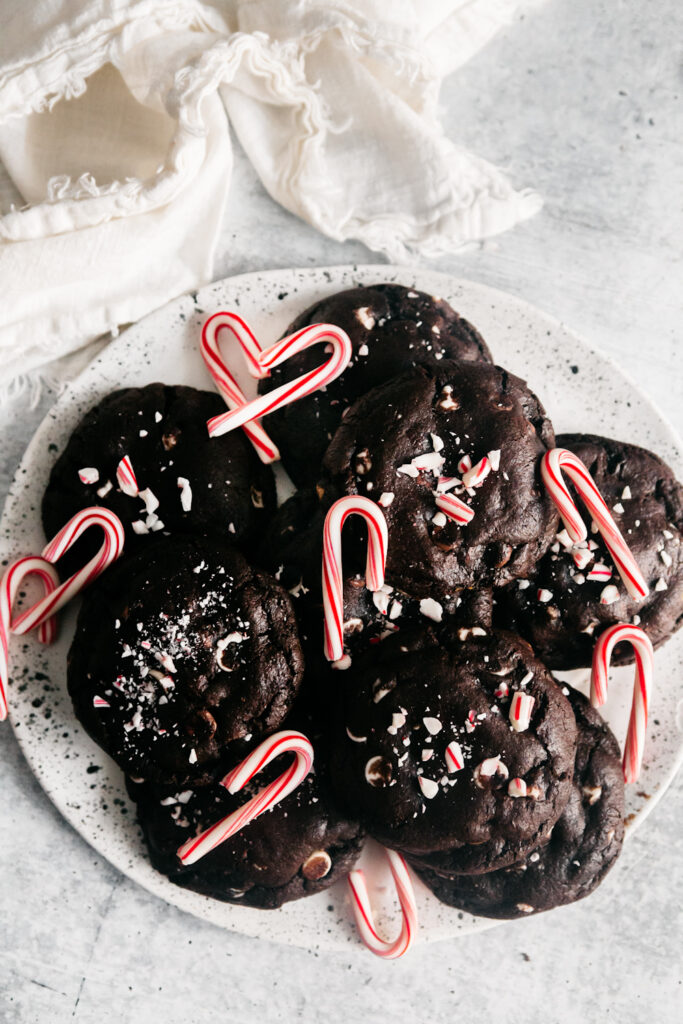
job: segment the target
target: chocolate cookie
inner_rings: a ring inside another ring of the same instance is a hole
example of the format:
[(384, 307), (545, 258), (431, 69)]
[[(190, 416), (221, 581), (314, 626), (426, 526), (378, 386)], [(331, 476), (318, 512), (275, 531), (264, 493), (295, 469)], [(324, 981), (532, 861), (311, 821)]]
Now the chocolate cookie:
[(182, 790), (176, 787), (129, 783), (129, 790), (138, 807), (138, 813), (152, 864), (176, 884), (222, 901), (267, 909), (279, 907), (284, 903), (320, 892), (344, 877), (353, 866), (362, 848), (363, 832), (357, 822), (346, 819), (334, 803), (317, 748), (314, 769), (292, 794), (192, 865), (184, 866), (177, 857), (177, 850), (185, 842), (241, 806), (263, 786), (283, 772), (286, 758), (277, 759), (241, 791), (233, 796), (217, 780), (210, 785)]
[(572, 690), (569, 698), (574, 709), (578, 726), (578, 741), (573, 783), (568, 803), (553, 830), (549, 841), (512, 867), (475, 876), (453, 875), (449, 878), (434, 871), (418, 869), (418, 874), (442, 902), (477, 915), (503, 919), (526, 916), (576, 901), (590, 894), (603, 879), (620, 853), (623, 837), (624, 784), (617, 741), (599, 715), (580, 694)]
[[(381, 843), (411, 853), (425, 853), (466, 844), (475, 845), (499, 838), (515, 843), (537, 835), (544, 822), (556, 820), (568, 800), (575, 754), (576, 725), (568, 700), (525, 642), (509, 633), (491, 633), (484, 636), (470, 636), (457, 648), (434, 647), (412, 651), (365, 666), (339, 683), (343, 690), (332, 739), (332, 782), (339, 797)], [(534, 699), (527, 728), (512, 728), (510, 713), (516, 691)], [(521, 778), (527, 794), (521, 798), (511, 794), (511, 782)], [(462, 766), (459, 770), (450, 759), (451, 753)]]
[[(590, 517), (577, 499), (588, 528), (588, 547), (574, 549), (566, 532), (560, 530), (554, 544), (527, 579), (517, 581), (497, 595), (496, 621), (526, 637), (546, 664), (559, 670), (590, 666), (595, 639), (606, 628), (618, 622), (632, 622), (643, 627), (656, 647), (665, 641), (683, 622), (683, 489), (665, 463), (655, 455), (639, 447), (591, 435), (569, 434), (557, 437), (557, 445), (575, 453), (589, 469), (641, 569), (651, 593), (644, 601), (635, 601), (627, 593), (600, 534), (592, 531)], [(615, 649), (615, 663), (626, 663), (634, 658), (630, 646), (622, 644)], [(576, 555), (586, 563), (574, 564)]]
[[(126, 553), (136, 549), (157, 532), (211, 535), (245, 549), (276, 507), (272, 469), (261, 462), (241, 430), (216, 438), (208, 438), (206, 419), (226, 410), (220, 395), (187, 387), (155, 383), (142, 388), (129, 388), (111, 393), (83, 417), (53, 468), (42, 504), (43, 527), (50, 538), (79, 510), (91, 505), (104, 505), (119, 516), (126, 530)], [(90, 531), (58, 566), (68, 574), (94, 554), (102, 540), (96, 531)], [(117, 465), (128, 455), (142, 494), (133, 498), (122, 491), (117, 481)]]
[(77, 716), (91, 736), (127, 773), (144, 779), (178, 785), (207, 781), (218, 762), (227, 756), (238, 757), (249, 741), (276, 730), (290, 709), (303, 675), (303, 660), (290, 598), (268, 575), (252, 570), (237, 551), (205, 539), (176, 537), (149, 543), (139, 554), (110, 568), (88, 593), (80, 614), (68, 662), (68, 687)]
[[(444, 301), (396, 284), (380, 284), (336, 293), (309, 307), (288, 328), (285, 334), (291, 334), (309, 325), (324, 322), (339, 326), (349, 335), (353, 348), (352, 360), (342, 375), (324, 389), (268, 417), (268, 430), (282, 450), (283, 462), (292, 479), (299, 485), (316, 480), (324, 452), (347, 407), (373, 387), (415, 365), (435, 366), (442, 358), (491, 362), (490, 351), (479, 333)], [(315, 367), (320, 361), (320, 348), (313, 348), (294, 357), (259, 384), (259, 391), (265, 393)]]
[[(350, 409), (331, 441), (322, 466), (329, 481), (330, 495), (360, 494), (378, 501), (385, 514), (389, 532), (387, 574), (394, 585), (418, 598), (447, 600), (463, 588), (501, 586), (515, 578), (528, 575), (557, 533), (558, 516), (540, 481), (539, 461), (547, 447), (554, 445), (553, 429), (539, 401), (520, 379), (493, 365), (444, 361), (436, 368), (418, 367), (365, 395)], [(436, 491), (445, 496), (457, 496), (475, 515), (466, 526), (455, 522), (436, 506)], [(466, 467), (471, 460), (473, 470), (485, 458), (490, 470), (477, 487), (473, 487)]]

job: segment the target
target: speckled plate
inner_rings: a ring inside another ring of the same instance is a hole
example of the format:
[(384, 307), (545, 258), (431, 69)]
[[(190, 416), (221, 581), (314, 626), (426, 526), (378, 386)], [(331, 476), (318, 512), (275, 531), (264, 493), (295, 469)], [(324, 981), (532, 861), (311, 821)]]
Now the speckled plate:
[[(29, 446), (10, 490), (0, 531), (1, 558), (39, 551), (44, 545), (39, 516), (41, 496), (51, 466), (82, 414), (111, 389), (157, 381), (209, 388), (213, 386), (196, 347), (204, 316), (226, 306), (236, 308), (247, 318), (266, 345), (277, 339), (297, 313), (325, 294), (360, 284), (393, 280), (445, 298), (480, 329), (499, 363), (525, 378), (542, 399), (558, 431), (585, 430), (644, 445), (664, 457), (683, 479), (683, 450), (673, 430), (637, 388), (616, 366), (551, 318), (513, 296), (434, 272), (379, 266), (274, 271), (241, 276), (213, 284), (195, 295), (183, 296), (124, 332), (81, 374), (46, 417)], [(176, 906), (230, 930), (316, 949), (344, 949), (357, 942), (344, 885), (275, 911), (266, 912), (219, 903), (174, 886), (149, 866), (120, 772), (85, 735), (74, 718), (65, 686), (65, 659), (75, 623), (75, 607), (62, 618), (59, 642), (45, 651), (33, 638), (12, 640), (11, 718), (17, 738), (31, 767), (51, 799), (77, 831), (123, 873)], [(683, 670), (683, 633), (656, 653), (657, 676), (641, 782), (627, 790), (627, 830), (632, 833), (662, 796), (683, 756), (683, 704), (677, 695)], [(496, 923), (444, 907), (418, 882), (421, 917), (420, 942), (461, 936)], [(367, 849), (368, 875), (380, 925), (390, 933), (398, 924), (387, 875), (371, 849)], [(631, 669), (615, 670), (607, 716), (619, 739), (625, 736), (631, 687)], [(573, 684), (586, 691), (588, 672), (566, 674)], [(247, 393), (254, 384), (247, 378), (241, 380)]]

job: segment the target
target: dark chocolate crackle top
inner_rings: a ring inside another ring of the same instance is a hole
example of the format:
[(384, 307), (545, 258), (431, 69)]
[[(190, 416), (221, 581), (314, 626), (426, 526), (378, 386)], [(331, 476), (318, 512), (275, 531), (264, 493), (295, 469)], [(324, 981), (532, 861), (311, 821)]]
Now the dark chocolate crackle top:
[[(288, 335), (315, 323), (330, 323), (341, 328), (349, 335), (353, 348), (352, 360), (342, 375), (324, 389), (268, 417), (267, 429), (282, 450), (283, 464), (298, 485), (316, 480), (323, 454), (346, 408), (368, 390), (415, 365), (437, 365), (442, 358), (491, 362), (491, 355), (483, 339), (473, 326), (455, 312), (446, 301), (396, 284), (380, 284), (342, 291), (319, 301), (304, 311), (286, 330)], [(321, 364), (321, 347), (316, 346), (290, 359), (258, 385), (262, 394)]]
[[(126, 532), (126, 552), (141, 547), (146, 540), (158, 533), (210, 534), (223, 541), (246, 549), (276, 507), (272, 469), (262, 464), (241, 429), (213, 439), (208, 436), (206, 420), (226, 410), (220, 395), (187, 387), (154, 383), (141, 388), (129, 388), (110, 393), (82, 418), (52, 470), (42, 505), (43, 526), (49, 539), (78, 511), (90, 505), (104, 505), (122, 519)], [(101, 544), (101, 534), (92, 529), (59, 564), (60, 571), (70, 573), (94, 554)], [(141, 494), (133, 498), (122, 491), (117, 481), (116, 467), (126, 455), (130, 460)]]
[[(569, 434), (557, 437), (557, 445), (571, 450), (586, 464), (641, 570), (651, 592), (642, 602), (629, 597), (600, 534), (592, 530), (590, 517), (579, 499), (575, 499), (588, 527), (588, 541), (577, 550), (563, 529), (528, 580), (517, 581), (497, 595), (497, 619), (503, 626), (516, 629), (530, 641), (541, 658), (552, 668), (567, 669), (590, 666), (594, 642), (604, 629), (618, 622), (632, 622), (645, 630), (656, 647), (683, 624), (683, 489), (667, 465), (653, 453), (633, 445), (591, 435)], [(622, 644), (616, 648), (614, 662), (632, 661), (632, 648)], [(582, 561), (579, 568), (575, 562), (576, 554)]]
[(578, 727), (578, 741), (573, 783), (568, 803), (553, 830), (550, 840), (512, 867), (475, 876), (453, 876), (449, 878), (432, 871), (419, 870), (420, 876), (442, 902), (474, 914), (501, 919), (517, 918), (573, 902), (590, 894), (604, 878), (621, 851), (623, 835), (624, 786), (617, 741), (605, 723), (584, 697), (572, 690), (569, 698), (574, 709)]
[[(528, 574), (552, 541), (557, 530), (558, 516), (540, 480), (540, 458), (554, 442), (553, 429), (540, 403), (522, 380), (493, 365), (444, 361), (436, 368), (417, 368), (368, 393), (349, 410), (329, 446), (323, 465), (334, 496), (359, 493), (380, 503), (386, 518), (389, 532), (387, 575), (395, 585), (419, 598), (449, 599), (461, 588), (503, 585), (511, 580)], [(456, 496), (472, 508), (475, 517), (465, 526), (455, 522), (436, 506), (436, 493)], [(477, 488), (463, 484), (465, 456), (475, 466), (486, 457), (492, 469)]]
[(154, 541), (137, 555), (110, 568), (86, 595), (69, 655), (68, 686), (77, 716), (94, 740), (130, 775), (147, 780), (183, 784), (203, 781), (220, 759), (243, 750), (248, 742), (275, 730), (288, 712), (301, 681), (304, 666), (290, 597), (268, 575), (252, 570), (238, 552), (205, 539), (177, 538)]
[[(367, 665), (339, 684), (344, 687), (332, 739), (331, 773), (338, 796), (382, 844), (418, 854), (447, 849), (458, 843), (479, 844), (500, 836), (514, 842), (536, 835), (543, 822), (557, 819), (568, 798), (575, 753), (576, 726), (569, 702), (527, 644), (511, 634), (490, 634), (466, 638), (459, 646), (420, 649)], [(510, 707), (516, 690), (534, 698), (530, 721), (524, 732), (511, 727)], [(528, 787), (524, 799), (510, 795), (509, 785), (517, 777)], [(464, 767), (455, 771), (446, 756), (451, 743)]]
[(153, 865), (177, 884), (218, 900), (266, 909), (280, 907), (283, 903), (320, 892), (344, 877), (353, 866), (360, 852), (364, 834), (358, 823), (346, 818), (333, 800), (325, 774), (314, 762), (313, 770), (293, 793), (195, 863), (184, 866), (177, 857), (178, 847), (234, 811), (285, 770), (292, 756), (285, 755), (273, 762), (237, 794), (231, 795), (220, 783), (220, 775), (209, 785), (193, 788), (128, 783), (129, 790), (138, 807), (138, 815)]

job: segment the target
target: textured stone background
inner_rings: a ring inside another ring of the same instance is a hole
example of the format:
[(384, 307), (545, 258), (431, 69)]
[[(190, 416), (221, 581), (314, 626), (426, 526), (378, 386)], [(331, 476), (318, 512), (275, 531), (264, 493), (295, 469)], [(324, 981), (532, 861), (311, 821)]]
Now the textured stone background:
[[(683, 790), (680, 777), (626, 850), (617, 869), (591, 900), (555, 913), (504, 926), (472, 938), (413, 951), (404, 962), (382, 964), (366, 953), (319, 956), (225, 933), (163, 904), (118, 874), (65, 825), (33, 779), (8, 727), (0, 730), (0, 1021), (4, 1024), (102, 1024), (295, 1021), (489, 1021), (527, 1024), (608, 1020), (669, 1022), (683, 1016), (680, 951), (683, 932), (681, 889)], [(442, 93), (444, 119), (452, 137), (507, 169), (518, 186), (534, 185), (547, 199), (539, 217), (478, 250), (439, 262), (438, 268), (513, 292), (556, 315), (619, 361), (681, 431), (683, 304), (683, 118), (680, 99), (683, 16), (680, 0), (549, 0), (498, 37), (475, 61), (448, 81)], [(215, 277), (270, 267), (377, 261), (361, 245), (332, 243), (272, 203), (240, 152)], [(28, 412), (22, 402), (0, 413), (0, 499), (37, 424), (55, 396), (46, 395), (39, 409)]]

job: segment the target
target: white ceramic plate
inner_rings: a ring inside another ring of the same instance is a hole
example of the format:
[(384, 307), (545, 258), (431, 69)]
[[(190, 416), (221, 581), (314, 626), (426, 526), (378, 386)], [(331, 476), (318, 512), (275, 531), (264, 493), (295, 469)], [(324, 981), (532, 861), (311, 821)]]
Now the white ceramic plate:
[[(230, 306), (244, 315), (266, 345), (276, 340), (296, 314), (322, 295), (359, 284), (396, 281), (445, 298), (481, 330), (498, 362), (527, 380), (543, 401), (558, 432), (581, 429), (640, 444), (660, 454), (683, 479), (683, 451), (675, 433), (651, 404), (619, 369), (550, 317), (510, 295), (434, 272), (384, 266), (269, 271), (227, 279), (173, 302), (124, 332), (70, 387), (42, 423), (25, 454), (9, 494), (0, 531), (1, 558), (40, 551), (44, 544), (39, 515), (41, 497), (51, 466), (84, 412), (112, 389), (157, 381), (209, 388), (213, 386), (198, 352), (197, 341), (204, 316)], [(58, 644), (45, 651), (32, 637), (12, 640), (11, 716), (17, 738), (31, 767), (51, 799), (77, 831), (123, 873), (176, 906), (230, 930), (316, 949), (346, 948), (357, 941), (343, 883), (322, 894), (267, 912), (216, 902), (174, 886), (149, 866), (120, 772), (85, 735), (74, 718), (65, 686), (65, 662), (77, 611), (72, 607), (63, 617)], [(683, 756), (683, 704), (676, 693), (683, 668), (683, 632), (656, 653), (657, 674), (643, 772), (639, 784), (627, 788), (627, 830), (634, 831), (664, 792)], [(421, 923), (420, 941), (431, 941), (464, 934), (494, 925), (443, 906), (418, 882)], [(369, 882), (381, 926), (390, 934), (398, 922), (385, 871), (368, 851)], [(625, 736), (631, 689), (631, 669), (616, 670), (606, 715), (620, 740)], [(588, 672), (566, 674), (585, 691)], [(247, 394), (254, 383), (241, 376)]]

